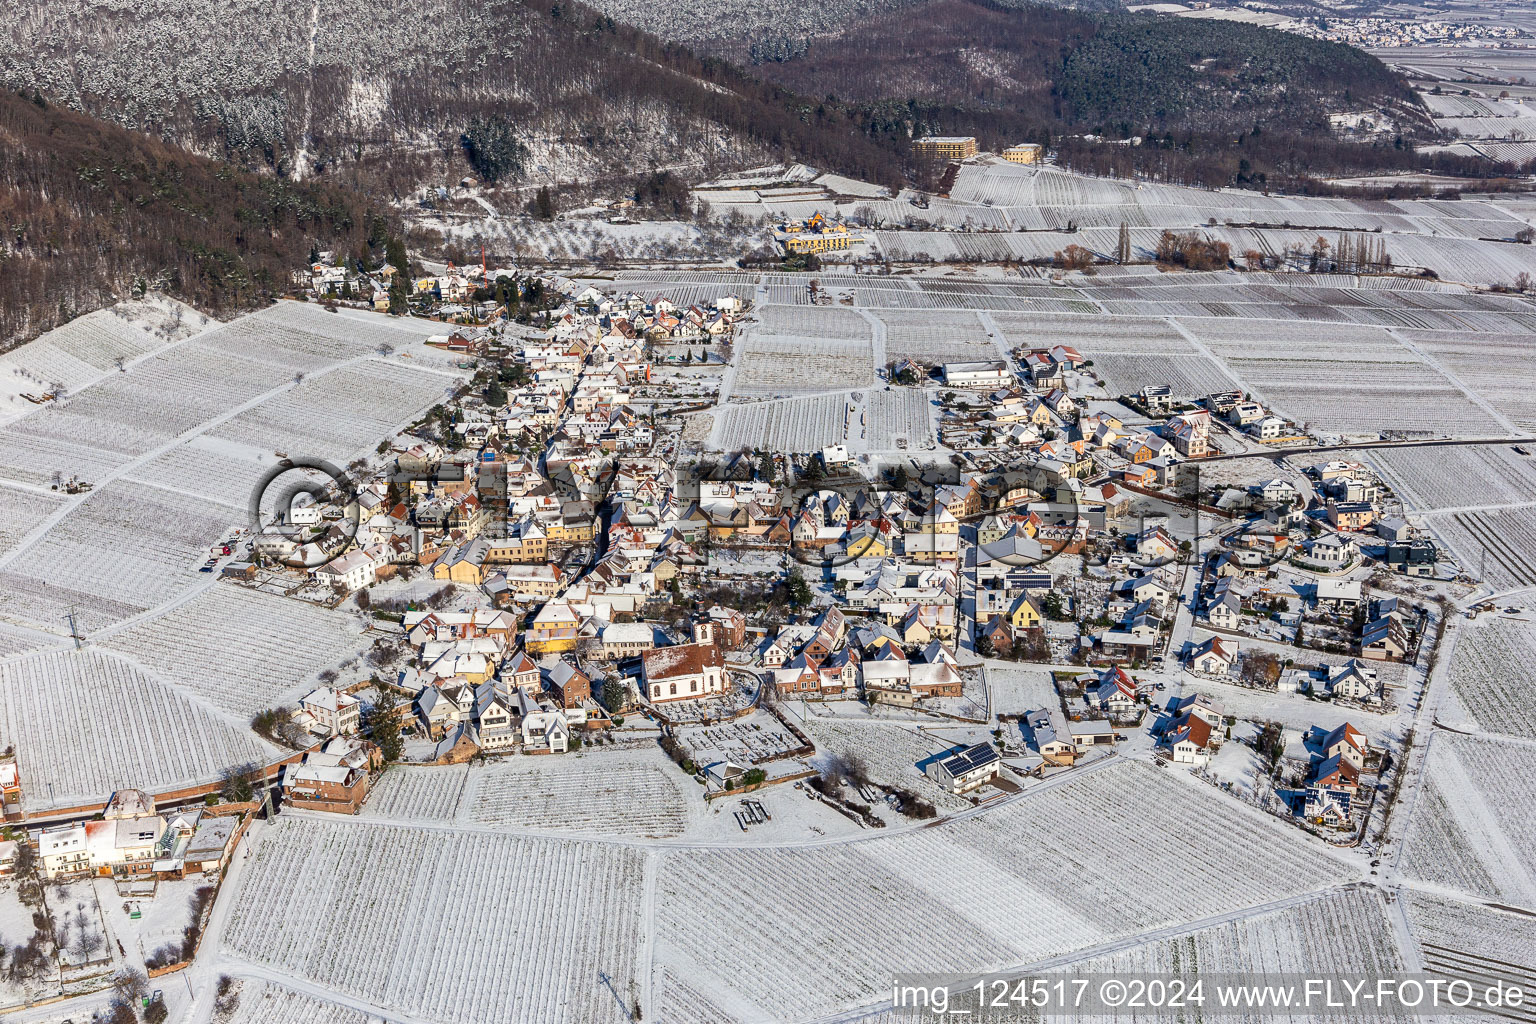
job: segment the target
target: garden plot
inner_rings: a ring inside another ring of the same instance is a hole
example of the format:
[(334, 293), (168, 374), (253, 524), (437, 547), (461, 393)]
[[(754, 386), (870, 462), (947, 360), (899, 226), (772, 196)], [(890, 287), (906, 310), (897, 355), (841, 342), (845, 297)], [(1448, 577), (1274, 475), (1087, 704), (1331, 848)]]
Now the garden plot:
[(920, 389), (900, 388), (889, 391), (875, 390), (870, 393), (867, 405), (868, 414), (867, 435), (869, 448), (878, 451), (932, 449), (936, 443), (933, 410), (933, 392)]
[(1437, 509), (1536, 502), (1536, 459), (1518, 455), (1512, 448), (1484, 445), (1449, 449), (1421, 448), (1381, 449), (1367, 453), (1366, 458), (1410, 508), (1416, 511), (1433, 511)]
[(101, 645), (151, 669), (162, 679), (245, 722), (258, 710), (295, 699), (318, 683), (317, 675), (365, 652), (372, 642), (355, 616), (222, 582), (161, 616), (109, 635)]
[[(974, 818), (833, 847), (671, 851), (664, 855), (656, 904), (656, 962), (665, 969), (687, 972), (690, 984), (718, 1005), (750, 1006), (749, 1020), (800, 1019), (879, 999), (888, 994), (891, 974), (916, 963), (933, 972), (978, 972), (1011, 967), (1205, 915), (1213, 915), (1342, 882), (1350, 869), (1282, 825), (1140, 763), (1124, 763), (1077, 775)], [(1083, 886), (1084, 864), (1107, 877), (1134, 879), (1136, 899), (1106, 899), (1101, 886)], [(732, 878), (731, 887), (699, 885), (696, 878)], [(1149, 829), (1145, 811), (1157, 807), (1157, 826)], [(777, 936), (771, 951), (763, 946), (763, 935)], [(1190, 892), (1199, 890), (1198, 910), (1192, 909)]]
[(1176, 398), (1194, 398), (1238, 388), (1237, 384), (1215, 361), (1201, 355), (1128, 355), (1094, 352), (1089, 356), (1093, 361), (1092, 371), (1102, 378), (1110, 394), (1136, 394), (1144, 387), (1151, 385), (1167, 385)]
[(759, 311), (760, 324), (758, 330), (765, 334), (787, 335), (811, 338), (822, 338), (869, 342), (872, 337), (872, 326), (860, 314), (852, 310), (838, 307), (764, 305)]
[(51, 921), (61, 967), (66, 970), (81, 970), (93, 965), (109, 962), (113, 956), (93, 883), (90, 879), (83, 879), (44, 887), (44, 901)]
[(212, 431), (213, 436), (232, 440), (256, 449), (343, 462), (393, 433), (398, 427), (445, 396), (450, 380), (442, 375), (378, 360), (370, 360), (306, 378), (290, 389), (237, 416)]
[[(156, 883), (153, 896), (146, 898), (120, 896), (113, 879), (97, 878), (94, 883), (96, 896), (111, 935), (126, 947), (135, 949), (140, 960), (160, 953), (162, 961), (175, 963), (180, 960), (187, 927), (191, 924), (194, 901), (211, 903), (214, 888), (200, 873), (188, 878), (160, 880)], [(204, 896), (197, 895), (205, 888), (209, 892)], [(140, 915), (136, 920), (132, 915), (136, 910)]]
[(0, 612), (48, 628), (57, 628), (73, 605), (77, 606), (77, 626), (90, 631), (169, 601), (195, 583), (209, 580), (197, 571), (210, 545), (243, 519), (234, 509), (143, 485), (116, 480), (90, 496), (29, 547), (16, 552), (0, 576)]
[(223, 1020), (223, 1024), (369, 1024), (377, 1019), (358, 1011), (285, 988), (275, 983), (257, 979), (239, 981), (238, 1003), (233, 1013)]
[(915, 727), (900, 723), (877, 722), (849, 722), (811, 716), (805, 724), (817, 748), (818, 758), (827, 754), (855, 756), (863, 760), (873, 782), (910, 790), (942, 811), (957, 811), (971, 806), (969, 799), (952, 795), (929, 780), (916, 765), (952, 748), (954, 742), (919, 733)]
[(1527, 744), (1439, 731), (1434, 734), (1425, 765), (1426, 778), (1404, 841), (1403, 870), (1408, 876), (1476, 896), (1493, 898), (1518, 906), (1536, 906), (1536, 749)]
[(528, 756), (502, 761), (471, 773), (461, 809), (468, 821), (499, 828), (653, 838), (681, 835), (689, 822), (689, 800), (699, 800), (698, 786), (656, 750), (637, 751), (593, 751), (557, 757)]
[(998, 349), (978, 316), (974, 312), (917, 311), (900, 313), (885, 311), (877, 314), (886, 326), (886, 359), (892, 362), (906, 357), (928, 365), (994, 359), (998, 357)]
[(839, 393), (805, 398), (727, 406), (717, 414), (712, 448), (723, 451), (760, 447), (783, 452), (813, 452), (827, 446), (842, 443), (847, 435), (848, 405), (846, 395)]
[(1452, 688), (1461, 705), (1482, 731), (1536, 739), (1536, 707), (1530, 696), (1529, 667), (1536, 663), (1536, 624), (1497, 615), (1485, 615), (1475, 622), (1465, 624), (1458, 635), (1449, 671)]
[(870, 386), (874, 382), (873, 351), (871, 343), (804, 337), (767, 336), (755, 334), (740, 346), (730, 393), (739, 396), (784, 396), (841, 389), (846, 390)]
[(996, 715), (1021, 715), (1026, 711), (1057, 705), (1058, 697), (1049, 671), (1045, 669), (1029, 668), (1005, 661), (990, 659), (986, 661), (986, 676), (992, 708)]
[(62, 499), (47, 493), (19, 489), (0, 485), (0, 555), (7, 553), (62, 505)]
[(802, 746), (801, 742), (770, 714), (759, 710), (746, 717), (710, 726), (685, 728), (678, 733), (679, 742), (690, 752), (690, 759), (700, 766), (706, 766), (718, 760), (725, 760), (746, 768), (780, 758)]
[(645, 854), (614, 844), (413, 829), (310, 819), (281, 819), (262, 832), (233, 897), (224, 943), (226, 952), (414, 1018), (446, 1024), (541, 1024), (545, 1022), (624, 1022), (629, 1014), (603, 980), (604, 974), (626, 996), (639, 971), (643, 952), (641, 906)]
[(31, 654), (0, 664), (0, 735), (15, 745), (22, 778), (34, 780), (26, 789), (24, 804), (29, 811), (100, 801), (118, 789), (139, 788), (154, 792), (217, 779), (226, 768), (252, 761), (265, 762), (271, 749), (237, 725), (117, 657), (89, 649)]
[(1350, 889), (1276, 911), (1208, 927), (1170, 938), (1160, 939), (1113, 954), (1074, 962), (1073, 972), (1125, 977), (1135, 974), (1163, 975), (1244, 973), (1317, 975), (1343, 972), (1364, 977), (1386, 976), (1404, 969), (1403, 957), (1393, 941), (1383, 896), (1375, 889)]
[(1497, 590), (1520, 589), (1536, 586), (1536, 508), (1524, 507), (1491, 512), (1467, 512), (1434, 519), (1431, 527), (1453, 549), (1464, 572), (1477, 576)]

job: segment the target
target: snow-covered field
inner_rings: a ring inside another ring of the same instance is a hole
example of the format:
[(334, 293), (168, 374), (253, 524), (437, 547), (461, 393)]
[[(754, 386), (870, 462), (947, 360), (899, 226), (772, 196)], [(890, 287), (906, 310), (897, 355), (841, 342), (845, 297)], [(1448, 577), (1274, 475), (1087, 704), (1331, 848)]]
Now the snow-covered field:
[(222, 1024), (370, 1024), (370, 1018), (367, 1014), (259, 979), (250, 979), (240, 982), (236, 1009)]
[[(744, 1020), (786, 1020), (817, 1016), (840, 1006), (876, 1002), (888, 993), (892, 972), (913, 969), (971, 972), (1026, 963), (1125, 935), (1335, 885), (1346, 876), (1345, 866), (1286, 827), (1223, 803), (1217, 794), (1144, 766), (1127, 764), (1087, 773), (975, 818), (861, 842), (827, 847), (668, 852), (663, 859), (657, 902), (656, 961), (718, 1006), (751, 1006)], [(1123, 879), (1135, 898), (1109, 899), (1102, 885), (1084, 880), (1088, 864), (1096, 877)], [(677, 1019), (662, 987), (661, 1019)], [(729, 887), (700, 883), (711, 878), (731, 878)], [(1156, 827), (1148, 826), (1145, 810), (1158, 808)], [(1207, 829), (1220, 819), (1220, 841)]]
[(1457, 699), (1483, 731), (1536, 739), (1536, 703), (1532, 703), (1530, 689), (1530, 666), (1536, 663), (1536, 625), (1529, 621), (1485, 614), (1478, 622), (1463, 625), (1457, 640), (1449, 669), (1450, 682)]
[(1370, 452), (1366, 457), (1412, 510), (1421, 511), (1472, 506), (1523, 503), (1536, 503), (1536, 459), (1518, 454), (1511, 447), (1479, 446), (1460, 448), (1451, 456), (1443, 450), (1420, 448), (1384, 449)]
[[(1072, 972), (1103, 975), (1215, 973), (1305, 974), (1348, 973), (1371, 978), (1392, 974), (1403, 969), (1404, 961), (1395, 944), (1382, 895), (1376, 890), (1353, 889), (1332, 893), (1273, 912), (1211, 926), (1169, 938), (1157, 940), (1115, 954), (1074, 962)], [(1291, 1020), (1324, 1020), (1322, 1014), (1312, 1018), (1296, 1016)]]
[(870, 391), (867, 402), (867, 442), (870, 449), (883, 451), (931, 448), (935, 445), (934, 404), (936, 400), (934, 393), (925, 389), (899, 388), (887, 391), (882, 388)]
[(477, 766), (401, 767), (387, 772), (369, 798), (364, 814), (371, 818), (439, 823), (458, 822), (513, 831), (525, 830), (657, 839), (681, 834), (690, 822), (690, 802), (702, 803), (699, 787), (655, 749), (639, 751), (596, 750), (560, 756), (517, 756)]
[[(638, 978), (644, 950), (641, 937), (644, 854), (620, 845), (384, 826), (362, 822), (282, 818), (261, 833), (233, 899), (223, 947), (229, 953), (417, 1019), (452, 1024), (627, 1021), (630, 979)], [(605, 985), (603, 975), (613, 978), (618, 996)]]
[(1404, 842), (1403, 869), (1408, 876), (1474, 896), (1493, 898), (1518, 906), (1536, 906), (1536, 749), (1525, 743), (1460, 735), (1439, 730), (1434, 736), (1426, 764), (1427, 777)]
[(1506, 510), (1461, 512), (1433, 519), (1432, 528), (1455, 552), (1464, 571), (1477, 575), (1496, 590), (1520, 589), (1536, 586), (1536, 507), (1525, 506)]
[(714, 429), (712, 448), (724, 451), (760, 447), (771, 450), (790, 452), (816, 451), (825, 446), (841, 443), (846, 436), (848, 402), (846, 394), (838, 393), (811, 397), (726, 406), (718, 412)]
[(265, 762), (271, 751), (241, 724), (229, 721), (118, 658), (91, 649), (27, 655), (0, 663), (0, 736), (16, 746), (27, 806), (31, 810), (99, 801), (121, 788), (164, 790), (188, 783), (215, 781), (225, 769), (250, 761)]
[(0, 355), (0, 420), (31, 411), (37, 407), (20, 397), (23, 393), (38, 396), (61, 385), (63, 394), (70, 394), (107, 374), (119, 372), (119, 366), (181, 339), (212, 323), (206, 316), (173, 299), (155, 295), (146, 299), (127, 301), (80, 317), (18, 348)]
[(817, 337), (754, 334), (740, 345), (732, 389), (732, 395), (774, 397), (866, 387), (874, 382), (873, 351), (869, 342)]
[(1055, 706), (1058, 698), (1048, 670), (1023, 666), (1015, 663), (993, 659), (986, 662), (986, 676), (993, 710), (996, 715), (1019, 715), (1029, 710)]
[(61, 630), (73, 605), (78, 628), (91, 631), (152, 608), (210, 578), (198, 571), (211, 544), (245, 519), (230, 507), (136, 483), (116, 481), (91, 493), (31, 546), (14, 548), (0, 575), (0, 614), (45, 629)]
[(297, 697), (317, 682), (315, 675), (365, 651), (372, 644), (356, 616), (230, 584), (219, 584), (163, 615), (128, 627), (107, 637), (102, 645), (152, 669), (159, 677), (244, 721), (256, 711)]

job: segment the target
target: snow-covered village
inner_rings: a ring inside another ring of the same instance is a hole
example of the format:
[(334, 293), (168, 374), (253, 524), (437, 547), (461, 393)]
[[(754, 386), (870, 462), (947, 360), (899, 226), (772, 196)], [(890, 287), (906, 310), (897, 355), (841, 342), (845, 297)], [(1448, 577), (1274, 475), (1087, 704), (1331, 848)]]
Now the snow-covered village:
[[(1528, 379), (1529, 297), (1386, 265), (1423, 237), (1355, 247), (1255, 228), (1226, 242), (1144, 227), (1090, 227), (1066, 237), (891, 225), (896, 212), (948, 224), (1102, 202), (1105, 225), (1157, 199), (1033, 162), (966, 158), (948, 197), (915, 207), (838, 181), (775, 194), (790, 168), (700, 187), (698, 201), (756, 207), (715, 239), (748, 255), (694, 267), (637, 248), (618, 266), (475, 247), (451, 263), (400, 248), (371, 265), (317, 247), (275, 304), (222, 322), (156, 292), (86, 315), (0, 356), (0, 793), (0, 1009), (20, 1022), (88, 1021), (126, 1004), (150, 1022), (757, 1022), (895, 1020), (890, 979), (904, 972), (1412, 974), (1530, 983), (1536, 965), (1536, 706), (1519, 682), (1536, 654), (1536, 415)], [(1460, 228), (1468, 261), (1510, 250), (1476, 240), (1499, 202), (1421, 203), (1412, 215)], [(910, 258), (912, 250), (1022, 241), (1054, 251)], [(1338, 200), (1289, 200), (1314, 223)], [(1213, 269), (1188, 261), (1219, 244)]]

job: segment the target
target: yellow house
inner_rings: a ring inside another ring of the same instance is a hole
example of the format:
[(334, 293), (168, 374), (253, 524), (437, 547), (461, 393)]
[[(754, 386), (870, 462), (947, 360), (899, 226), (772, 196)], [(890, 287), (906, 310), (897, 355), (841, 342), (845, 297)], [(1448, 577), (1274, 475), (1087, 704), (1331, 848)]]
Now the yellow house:
[(884, 557), (889, 553), (889, 547), (879, 532), (869, 528), (861, 528), (852, 532), (846, 544), (846, 552), (851, 558)]
[(530, 521), (519, 524), (514, 536), (489, 541), (484, 560), (493, 563), (542, 563), (547, 561), (548, 537), (542, 528), (536, 523)]
[(561, 602), (549, 602), (538, 612), (525, 636), (525, 649), (532, 654), (559, 653), (574, 650), (578, 643), (580, 619), (568, 603)]
[(1007, 161), (1019, 164), (1032, 164), (1038, 161), (1043, 155), (1043, 147), (1038, 144), (1022, 144), (1009, 147), (1001, 152), (1002, 157)]
[(432, 566), (433, 579), (449, 581), (479, 587), (485, 580), (486, 544), (482, 541), (472, 540), (455, 546), (444, 552)]
[(1041, 619), (1041, 614), (1031, 598), (1020, 596), (1008, 614), (1008, 620), (1011, 626), (1016, 629), (1023, 629), (1034, 628), (1040, 625)]

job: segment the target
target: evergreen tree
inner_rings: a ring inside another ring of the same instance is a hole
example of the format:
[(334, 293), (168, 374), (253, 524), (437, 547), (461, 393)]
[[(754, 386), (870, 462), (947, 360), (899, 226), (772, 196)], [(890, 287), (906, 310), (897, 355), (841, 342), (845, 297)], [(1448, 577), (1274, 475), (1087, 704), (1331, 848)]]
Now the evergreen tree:
[(399, 720), (395, 713), (397, 702), (393, 693), (381, 685), (379, 689), (379, 695), (369, 710), (367, 723), (371, 740), (378, 748), (385, 762), (392, 763), (399, 760), (403, 752), (403, 742), (401, 737)]
[(548, 186), (540, 186), (535, 198), (534, 209), (535, 216), (539, 219), (547, 221), (554, 220), (556, 213), (555, 197)]

